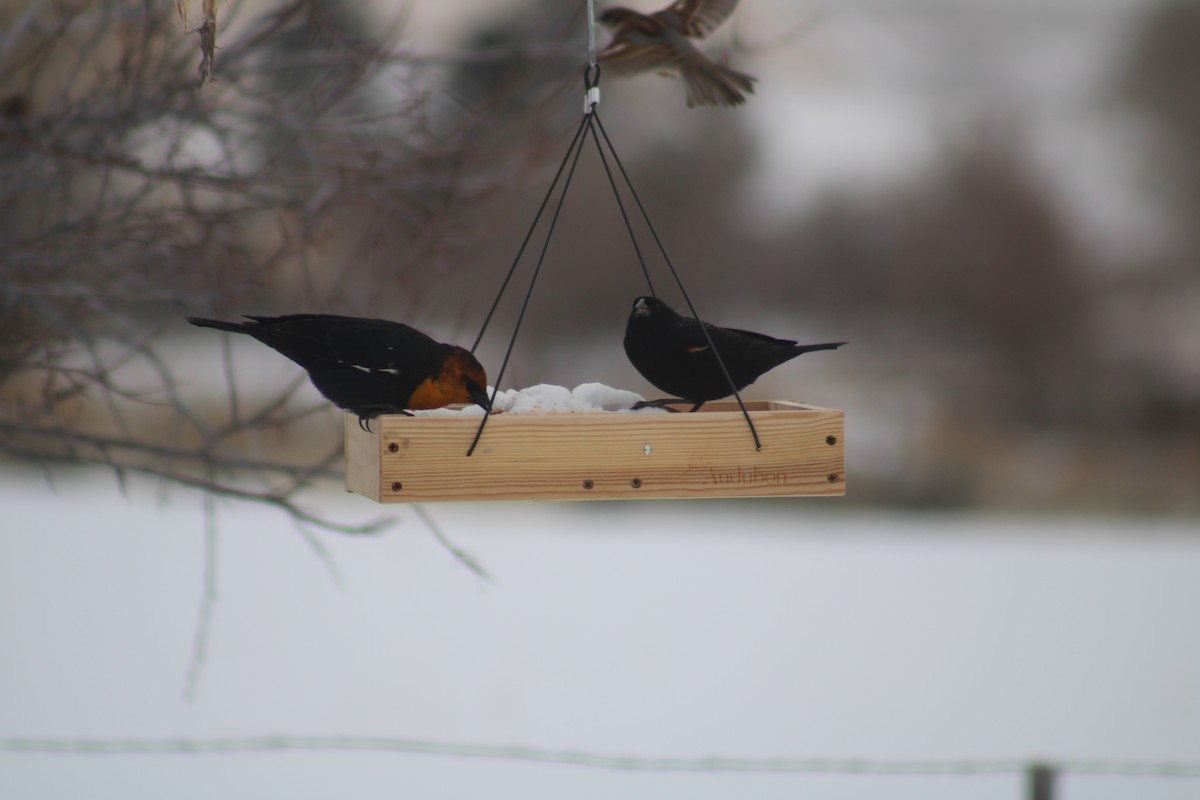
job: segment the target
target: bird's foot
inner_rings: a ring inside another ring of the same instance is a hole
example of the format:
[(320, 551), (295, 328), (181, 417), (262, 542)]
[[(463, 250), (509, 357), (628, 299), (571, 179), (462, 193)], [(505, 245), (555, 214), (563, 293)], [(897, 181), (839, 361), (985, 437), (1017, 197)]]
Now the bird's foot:
[(639, 410), (643, 408), (660, 408), (672, 413), (679, 413), (680, 409), (670, 407), (668, 404), (684, 404), (692, 401), (670, 398), (664, 398), (662, 399), (647, 401), (640, 401), (631, 406), (631, 410)]

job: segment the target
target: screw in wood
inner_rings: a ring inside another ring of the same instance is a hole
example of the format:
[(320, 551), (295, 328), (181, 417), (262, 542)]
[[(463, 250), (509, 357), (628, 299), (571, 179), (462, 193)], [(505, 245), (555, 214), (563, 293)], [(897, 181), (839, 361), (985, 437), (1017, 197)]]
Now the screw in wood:
[(639, 478), (633, 478), (630, 482), (631, 487), (635, 489), (641, 488), (642, 484), (642, 480)]
[(591, 479), (587, 479), (582, 482), (582, 487), (586, 490), (591, 490), (594, 485), (593, 481)]
[(402, 482), (396, 481), (391, 484), (391, 490), (394, 492), (399, 492), (402, 488)]
[(399, 451), (399, 446), (397, 442), (393, 442), (388, 444), (388, 448), (387, 448), (390, 453), (395, 453)]
[(838, 482), (840, 477), (838, 473), (830, 473), (828, 476), (828, 480), (830, 483), (834, 483)]
[(838, 440), (836, 436), (832, 435), (828, 435), (825, 440), (826, 444), (832, 446), (836, 444)]

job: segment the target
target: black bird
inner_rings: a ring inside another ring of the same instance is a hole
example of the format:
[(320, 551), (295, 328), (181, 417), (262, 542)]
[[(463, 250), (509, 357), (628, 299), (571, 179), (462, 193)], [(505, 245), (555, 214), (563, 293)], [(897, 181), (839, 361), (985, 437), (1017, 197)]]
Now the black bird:
[(668, 398), (640, 403), (634, 407), (663, 406), (667, 403), (693, 403), (690, 411), (694, 412), (707, 402), (728, 396), (733, 393), (702, 331), (706, 329), (738, 391), (751, 384), (767, 371), (806, 352), (836, 349), (846, 342), (805, 345), (744, 330), (720, 327), (678, 314), (658, 298), (645, 296), (635, 300), (624, 335), (624, 349), (631, 363), (648, 382), (679, 399)]
[(755, 78), (714, 62), (693, 45), (690, 40), (703, 38), (713, 31), (733, 12), (739, 0), (677, 0), (668, 7), (655, 13), (645, 14), (622, 7), (605, 9), (596, 19), (613, 30), (612, 40), (598, 56), (600, 65), (617, 73), (635, 73), (652, 70), (667, 74), (678, 74), (685, 81), (687, 105), (738, 106), (745, 102), (745, 93), (753, 93)]
[(390, 321), (319, 314), (296, 314), (277, 317), (247, 316), (248, 322), (231, 322), (191, 317), (186, 320), (197, 326), (250, 335), (303, 367), (320, 393), (337, 406), (358, 415), (360, 427), (369, 431), (369, 420), (381, 414), (408, 414), (407, 409), (432, 409), (455, 403), (474, 403), (490, 411), (485, 370), (469, 351), (454, 345), (440, 343), (410, 326)]

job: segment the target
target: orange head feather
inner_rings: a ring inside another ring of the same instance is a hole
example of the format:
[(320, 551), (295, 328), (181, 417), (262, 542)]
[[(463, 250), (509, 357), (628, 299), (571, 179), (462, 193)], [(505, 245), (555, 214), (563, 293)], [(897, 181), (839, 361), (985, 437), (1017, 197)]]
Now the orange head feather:
[(487, 390), (487, 378), (484, 368), (472, 354), (463, 348), (454, 346), (442, 362), (440, 371), (421, 383), (409, 398), (406, 409), (430, 409), (458, 403), (479, 405), (486, 410), (491, 410)]

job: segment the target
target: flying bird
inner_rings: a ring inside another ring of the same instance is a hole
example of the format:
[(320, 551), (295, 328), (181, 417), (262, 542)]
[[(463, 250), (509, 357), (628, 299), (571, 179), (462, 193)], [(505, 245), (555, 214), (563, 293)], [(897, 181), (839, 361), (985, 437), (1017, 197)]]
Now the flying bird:
[(735, 387), (740, 391), (771, 369), (804, 353), (838, 348), (846, 342), (805, 345), (744, 330), (720, 327), (679, 314), (657, 298), (645, 296), (635, 299), (624, 336), (624, 349), (631, 363), (644, 378), (660, 390), (672, 394), (673, 398), (638, 403), (635, 407), (656, 406), (663, 407), (668, 403), (692, 403), (692, 413), (708, 402), (728, 396), (733, 393), (704, 334), (706, 329)]
[(337, 406), (358, 416), (360, 428), (369, 431), (369, 420), (384, 413), (408, 414), (408, 409), (432, 409), (455, 403), (472, 403), (490, 410), (485, 371), (473, 355), (462, 347), (440, 343), (412, 327), (391, 321), (319, 314), (298, 314), (276, 317), (246, 316), (247, 322), (232, 322), (192, 317), (186, 319), (193, 325), (252, 336), (303, 367), (320, 393)]
[(666, 9), (650, 14), (644, 14), (622, 7), (608, 8), (597, 17), (600, 23), (612, 29), (612, 39), (599, 55), (598, 60), (602, 67), (611, 69), (618, 73), (634, 73), (652, 70), (681, 76), (686, 85), (686, 101), (689, 108), (697, 105), (736, 106), (744, 104), (746, 93), (753, 93), (755, 78), (714, 62), (695, 47), (689, 39), (702, 39), (717, 28), (734, 10), (739, 0), (677, 0)]

